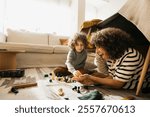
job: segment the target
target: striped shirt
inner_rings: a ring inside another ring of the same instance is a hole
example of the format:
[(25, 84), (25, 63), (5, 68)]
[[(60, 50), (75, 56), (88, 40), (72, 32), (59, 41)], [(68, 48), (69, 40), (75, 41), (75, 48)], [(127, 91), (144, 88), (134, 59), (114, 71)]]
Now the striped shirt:
[(121, 58), (117, 59), (114, 63), (112, 60), (108, 60), (107, 62), (109, 74), (110, 75), (114, 78), (113, 79), (124, 82), (126, 82), (124, 86), (123, 87), (123, 88), (128, 89), (133, 89), (137, 86), (139, 77), (140, 77), (140, 75), (144, 62), (144, 58), (143, 60), (142, 54), (141, 54), (136, 50), (132, 48), (128, 48), (128, 49)]

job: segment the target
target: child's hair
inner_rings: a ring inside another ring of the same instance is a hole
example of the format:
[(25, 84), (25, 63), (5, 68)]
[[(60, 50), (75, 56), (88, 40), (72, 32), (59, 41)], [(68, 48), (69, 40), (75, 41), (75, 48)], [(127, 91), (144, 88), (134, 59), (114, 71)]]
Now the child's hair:
[(84, 48), (87, 48), (87, 44), (88, 44), (86, 35), (87, 34), (83, 33), (79, 32), (81, 33), (75, 33), (75, 34), (71, 40), (69, 44), (72, 49), (74, 50), (75, 48), (76, 43), (77, 45), (77, 41), (80, 41), (84, 44)]

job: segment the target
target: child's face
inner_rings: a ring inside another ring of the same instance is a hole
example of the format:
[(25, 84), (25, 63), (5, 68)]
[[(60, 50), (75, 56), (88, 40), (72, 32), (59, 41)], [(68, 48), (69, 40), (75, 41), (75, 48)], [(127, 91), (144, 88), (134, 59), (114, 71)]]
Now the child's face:
[(82, 52), (82, 51), (84, 48), (84, 43), (83, 45), (82, 41), (77, 41), (77, 43), (75, 45), (75, 50), (78, 52)]

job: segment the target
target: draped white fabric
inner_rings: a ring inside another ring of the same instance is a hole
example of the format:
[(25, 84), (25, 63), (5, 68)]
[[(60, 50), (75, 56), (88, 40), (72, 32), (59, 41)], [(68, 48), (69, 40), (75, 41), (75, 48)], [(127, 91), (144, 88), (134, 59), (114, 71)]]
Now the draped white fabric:
[(125, 17), (127, 19), (137, 26), (138, 29), (144, 34), (146, 38), (150, 41), (150, 11), (149, 13), (150, 5), (150, 0), (128, 0), (126, 4), (120, 9), (119, 13)]

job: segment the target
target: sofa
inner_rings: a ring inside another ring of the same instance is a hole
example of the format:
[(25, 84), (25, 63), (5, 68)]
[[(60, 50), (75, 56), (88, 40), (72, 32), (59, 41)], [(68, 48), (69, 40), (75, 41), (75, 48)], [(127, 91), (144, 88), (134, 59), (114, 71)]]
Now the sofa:
[(67, 56), (68, 50), (69, 52), (69, 47), (66, 45), (61, 44), (61, 41), (64, 40), (68, 40), (69, 37), (65, 36), (59, 36), (54, 34), (38, 33), (26, 31), (21, 31), (9, 29), (7, 29), (7, 35), (1, 34), (0, 35), (1, 40), (0, 45), (0, 50), (3, 51), (15, 52), (16, 51), (17, 55), (16, 53), (17, 68), (39, 67), (51, 67), (55, 66), (64, 65)]
[[(69, 37), (67, 36), (60, 36), (55, 34), (39, 33), (31, 32), (27, 31), (17, 30), (7, 29), (7, 33), (6, 35), (2, 34), (0, 34), (0, 51), (16, 52), (16, 60), (17, 68), (22, 68), (41, 67), (48, 67), (65, 66), (65, 62), (67, 57), (67, 54), (69, 50), (69, 48), (67, 45), (67, 44)], [(87, 61), (87, 66), (90, 66), (90, 68), (94, 68), (96, 66), (92, 65), (94, 61), (94, 55), (92, 54), (93, 55), (90, 54)]]

